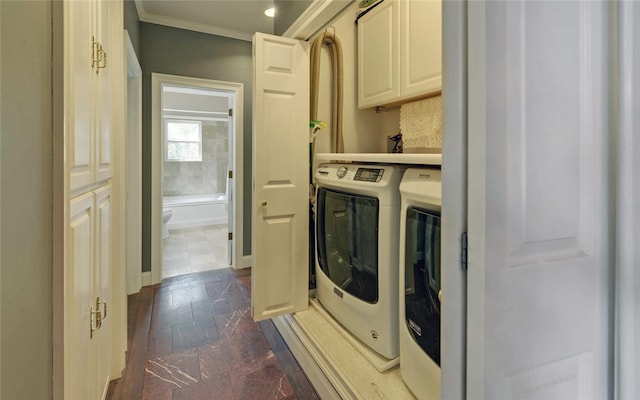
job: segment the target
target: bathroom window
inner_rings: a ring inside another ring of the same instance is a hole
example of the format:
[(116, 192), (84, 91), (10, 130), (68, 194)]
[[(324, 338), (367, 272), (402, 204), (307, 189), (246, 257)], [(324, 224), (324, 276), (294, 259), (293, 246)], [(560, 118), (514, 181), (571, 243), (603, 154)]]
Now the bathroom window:
[(165, 126), (166, 140), (165, 147), (166, 151), (165, 158), (168, 161), (202, 161), (202, 124), (200, 121), (178, 120), (173, 120), (165, 119)]

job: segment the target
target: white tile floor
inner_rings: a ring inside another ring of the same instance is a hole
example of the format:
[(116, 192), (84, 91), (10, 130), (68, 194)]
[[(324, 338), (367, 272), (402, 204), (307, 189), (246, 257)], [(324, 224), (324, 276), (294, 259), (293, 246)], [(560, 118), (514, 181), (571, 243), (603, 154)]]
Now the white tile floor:
[(169, 230), (170, 236), (163, 240), (163, 266), (162, 277), (165, 278), (195, 272), (206, 271), (228, 267), (228, 233), (227, 224), (174, 230)]

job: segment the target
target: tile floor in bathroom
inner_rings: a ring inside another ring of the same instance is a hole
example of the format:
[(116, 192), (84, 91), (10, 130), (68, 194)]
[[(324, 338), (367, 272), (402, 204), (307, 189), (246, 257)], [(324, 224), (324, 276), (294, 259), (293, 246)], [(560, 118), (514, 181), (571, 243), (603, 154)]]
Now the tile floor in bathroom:
[(170, 236), (163, 240), (163, 266), (162, 277), (166, 278), (196, 272), (208, 271), (228, 267), (228, 228), (226, 224), (201, 227), (169, 230)]

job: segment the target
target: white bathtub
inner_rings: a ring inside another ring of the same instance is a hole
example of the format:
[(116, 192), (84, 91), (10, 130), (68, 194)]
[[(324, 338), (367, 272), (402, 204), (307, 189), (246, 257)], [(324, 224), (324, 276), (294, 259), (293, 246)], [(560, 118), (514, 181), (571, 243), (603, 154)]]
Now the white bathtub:
[(226, 198), (226, 194), (204, 194), (200, 195), (163, 196), (163, 209), (172, 209), (172, 216), (167, 225), (169, 230), (214, 225), (225, 224), (228, 222)]

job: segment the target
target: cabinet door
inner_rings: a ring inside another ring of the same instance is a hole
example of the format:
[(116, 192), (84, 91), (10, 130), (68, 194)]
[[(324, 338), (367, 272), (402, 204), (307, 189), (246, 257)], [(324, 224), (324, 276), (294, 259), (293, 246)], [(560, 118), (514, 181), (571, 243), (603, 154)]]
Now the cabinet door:
[(70, 215), (67, 233), (67, 253), (65, 262), (66, 266), (64, 281), (65, 315), (65, 363), (65, 399), (74, 400), (97, 399), (95, 388), (93, 384), (97, 366), (92, 362), (94, 349), (92, 347), (92, 322), (91, 307), (95, 307), (93, 300), (92, 273), (94, 254), (94, 198), (93, 193), (87, 193), (70, 201)]
[(440, 0), (427, 0), (417, 1), (399, 1), (400, 22), (400, 42), (401, 46), (400, 53), (400, 97), (405, 98), (437, 92), (441, 90), (442, 60), (442, 4)]
[(65, 28), (64, 33), (65, 46), (64, 47), (66, 92), (65, 101), (65, 133), (67, 144), (67, 155), (71, 190), (90, 184), (94, 179), (94, 167), (93, 118), (93, 101), (94, 73), (91, 66), (92, 40), (92, 18), (94, 3), (89, 1), (66, 1), (64, 5)]
[(117, 59), (112, 51), (114, 47), (111, 38), (111, 29), (113, 14), (112, 9), (115, 2), (111, 1), (98, 1), (96, 9), (96, 40), (101, 51), (96, 72), (96, 88), (95, 105), (96, 109), (95, 126), (95, 137), (96, 181), (102, 181), (112, 176), (112, 107), (113, 91), (112, 86), (113, 82), (112, 75), (113, 71), (112, 60)]
[(399, 33), (399, 24), (398, 1), (387, 0), (377, 6), (361, 18), (358, 23), (358, 108), (365, 108), (386, 103), (399, 97), (399, 79), (398, 74), (399, 54), (398, 49)]
[(111, 201), (111, 185), (108, 184), (94, 191), (95, 197), (95, 262), (93, 268), (95, 294), (94, 295), (96, 306), (99, 310), (103, 319), (100, 328), (94, 335), (95, 346), (97, 355), (93, 361), (97, 363), (96, 390), (104, 398), (110, 379), (110, 368), (111, 362), (110, 355), (113, 330), (112, 318), (108, 315), (108, 306), (112, 304), (111, 259), (112, 250), (111, 231), (112, 224)]
[(252, 317), (257, 321), (306, 309), (308, 305), (308, 171), (309, 165), (308, 156), (309, 86), (309, 55), (307, 42), (256, 33), (254, 37), (254, 118), (253, 147), (254, 205), (252, 209), (253, 257), (251, 296)]

